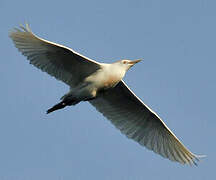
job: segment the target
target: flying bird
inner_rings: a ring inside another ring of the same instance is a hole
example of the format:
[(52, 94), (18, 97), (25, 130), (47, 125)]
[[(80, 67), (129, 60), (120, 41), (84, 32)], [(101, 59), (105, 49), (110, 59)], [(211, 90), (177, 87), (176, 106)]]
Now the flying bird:
[(121, 60), (110, 64), (97, 62), (82, 55), (69, 48), (43, 39), (33, 34), (27, 23), (26, 27), (22, 26), (11, 31), (9, 36), (13, 41), (15, 45), (22, 54), (27, 57), (30, 63), (45, 72), (46, 72), (57, 79), (62, 81), (70, 87), (70, 91), (62, 97), (60, 102), (47, 110), (47, 114), (67, 106), (75, 105), (82, 101), (87, 101), (91, 104), (108, 119), (124, 134), (129, 138), (134, 140), (140, 144), (168, 159), (184, 164), (196, 164), (201, 156), (194, 154), (187, 149), (166, 125), (161, 118), (139, 99), (130, 89), (122, 79), (130, 68), (141, 60)]

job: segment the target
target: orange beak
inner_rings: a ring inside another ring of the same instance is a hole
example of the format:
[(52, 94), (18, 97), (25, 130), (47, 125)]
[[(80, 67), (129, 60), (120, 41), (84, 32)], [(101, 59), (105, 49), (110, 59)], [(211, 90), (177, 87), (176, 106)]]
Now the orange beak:
[(141, 61), (143, 59), (137, 59), (139, 60), (134, 60), (130, 62), (128, 63), (132, 65), (133, 65)]

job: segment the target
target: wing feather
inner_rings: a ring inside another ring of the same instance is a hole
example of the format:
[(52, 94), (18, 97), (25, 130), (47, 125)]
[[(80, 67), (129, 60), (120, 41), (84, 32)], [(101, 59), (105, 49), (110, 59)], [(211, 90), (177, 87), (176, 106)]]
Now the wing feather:
[(196, 155), (190, 152), (178, 139), (165, 124), (159, 117), (156, 113), (155, 113), (142, 102), (127, 86), (122, 80), (116, 87), (102, 94), (97, 98), (90, 101), (93, 106), (106, 117), (124, 134), (128, 137), (136, 141), (140, 144), (168, 159), (172, 161), (176, 161), (183, 164), (196, 164), (196, 162), (201, 156)]
[(15, 45), (23, 55), (27, 57), (31, 64), (40, 69), (46, 72), (57, 79), (62, 81), (69, 85), (69, 86), (74, 87), (86, 77), (94, 72), (100, 68), (100, 64), (99, 63), (79, 54), (73, 50), (61, 45), (45, 40), (33, 34), (27, 23), (26, 27), (20, 26), (20, 29), (17, 28), (9, 34), (10, 37), (13, 41)]

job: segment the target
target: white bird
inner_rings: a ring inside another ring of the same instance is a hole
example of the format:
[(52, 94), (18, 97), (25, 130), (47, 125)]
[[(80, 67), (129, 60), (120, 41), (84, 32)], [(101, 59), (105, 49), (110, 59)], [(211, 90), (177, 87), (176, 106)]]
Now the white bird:
[(127, 71), (135, 64), (141, 60), (122, 60), (109, 64), (103, 63), (99, 63), (84, 56), (67, 47), (45, 40), (33, 34), (27, 23), (26, 27), (20, 26), (21, 29), (16, 29), (10, 33), (10, 37), (13, 41), (15, 45), (22, 54), (27, 57), (31, 64), (53, 76), (57, 79), (62, 81), (70, 87), (70, 91), (61, 98), (62, 101), (48, 110), (47, 113), (69, 106), (74, 105), (82, 101), (88, 101), (100, 112), (108, 119), (124, 134), (128, 137), (136, 141), (140, 144), (168, 159), (184, 164), (195, 164), (201, 156), (196, 155), (190, 152), (171, 131), (155, 112), (154, 112), (137, 97), (129, 88), (122, 79)]

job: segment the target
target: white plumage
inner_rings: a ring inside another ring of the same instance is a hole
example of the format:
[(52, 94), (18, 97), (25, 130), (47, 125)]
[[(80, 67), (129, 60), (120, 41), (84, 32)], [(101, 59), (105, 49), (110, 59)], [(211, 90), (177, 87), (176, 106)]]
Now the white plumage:
[(195, 164), (199, 157), (201, 157), (190, 152), (177, 138), (159, 117), (159, 116), (143, 103), (127, 86), (122, 79), (129, 68), (141, 60), (130, 61), (132, 60), (122, 60), (111, 64), (99, 63), (84, 56), (66, 47), (40, 38), (32, 33), (28, 25), (25, 27), (21, 26), (21, 29), (17, 29), (9, 34), (16, 47), (27, 57), (31, 64), (53, 76), (57, 79), (62, 81), (70, 86), (70, 91), (62, 97), (62, 101), (47, 111), (47, 113), (63, 108), (66, 106), (74, 105), (82, 101), (89, 101), (100, 112), (108, 119), (124, 134), (128, 137), (136, 141), (140, 144), (172, 161), (176, 161), (183, 164)]

